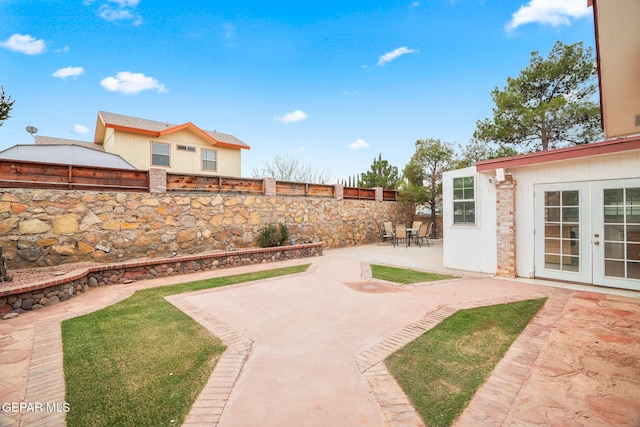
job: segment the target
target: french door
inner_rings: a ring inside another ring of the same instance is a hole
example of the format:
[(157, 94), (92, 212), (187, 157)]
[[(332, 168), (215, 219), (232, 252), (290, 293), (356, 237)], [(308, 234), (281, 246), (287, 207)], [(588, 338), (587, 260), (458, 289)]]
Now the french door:
[(535, 273), (537, 277), (579, 282), (627, 289), (640, 290), (640, 179), (617, 180), (535, 185)]

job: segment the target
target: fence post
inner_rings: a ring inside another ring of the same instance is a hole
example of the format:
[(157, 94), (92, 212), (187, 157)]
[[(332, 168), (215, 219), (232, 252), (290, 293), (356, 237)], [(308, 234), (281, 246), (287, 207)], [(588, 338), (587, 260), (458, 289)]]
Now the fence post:
[(266, 196), (275, 197), (276, 195), (276, 182), (275, 178), (271, 177), (265, 177), (263, 178), (264, 188), (264, 195)]
[(340, 184), (335, 184), (334, 187), (334, 199), (339, 200), (343, 200), (344, 196), (344, 185)]
[(378, 201), (382, 201), (384, 200), (383, 189), (384, 191), (383, 187), (374, 187), (375, 193), (375, 200)]
[(166, 193), (167, 183), (167, 173), (166, 169), (150, 168), (149, 171), (149, 193)]

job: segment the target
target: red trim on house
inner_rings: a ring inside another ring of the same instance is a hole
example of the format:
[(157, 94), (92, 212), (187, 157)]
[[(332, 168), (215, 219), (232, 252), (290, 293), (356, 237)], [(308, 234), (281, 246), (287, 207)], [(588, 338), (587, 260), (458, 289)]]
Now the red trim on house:
[(631, 137), (621, 138), (588, 144), (526, 154), (482, 161), (476, 163), (476, 169), (478, 172), (487, 171), (503, 168), (514, 168), (536, 164), (572, 159), (581, 158), (604, 154), (609, 154), (633, 150), (640, 150), (640, 135)]

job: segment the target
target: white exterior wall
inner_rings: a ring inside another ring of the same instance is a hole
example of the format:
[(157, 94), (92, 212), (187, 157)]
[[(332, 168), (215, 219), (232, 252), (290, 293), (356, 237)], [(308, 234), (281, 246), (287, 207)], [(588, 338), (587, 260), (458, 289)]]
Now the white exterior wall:
[[(475, 166), (443, 173), (443, 261), (446, 268), (495, 274), (497, 262), (496, 224), (496, 200), (494, 184), (488, 181), (492, 176), (477, 173)], [(475, 199), (476, 225), (457, 225), (453, 223), (453, 178), (466, 177), (475, 176)]]
[(516, 191), (516, 265), (518, 277), (533, 277), (535, 268), (535, 252), (533, 231), (535, 227), (534, 196), (534, 185), (539, 184), (545, 184), (586, 181), (597, 181), (640, 177), (640, 152), (634, 151), (625, 152), (586, 158), (545, 163), (509, 170), (517, 184)]

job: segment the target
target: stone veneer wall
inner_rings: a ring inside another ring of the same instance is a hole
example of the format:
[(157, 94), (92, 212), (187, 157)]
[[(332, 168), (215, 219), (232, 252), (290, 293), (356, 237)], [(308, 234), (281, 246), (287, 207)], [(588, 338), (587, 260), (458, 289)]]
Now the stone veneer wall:
[(8, 286), (0, 289), (0, 316), (10, 318), (26, 311), (35, 310), (69, 300), (93, 287), (122, 283), (126, 284), (136, 281), (231, 267), (322, 255), (323, 243), (313, 243), (269, 248), (256, 248), (233, 251), (224, 251), (172, 258), (136, 260), (120, 263), (86, 267), (72, 272), (62, 277), (45, 280), (41, 282), (16, 287)]
[(515, 230), (516, 194), (516, 181), (509, 179), (507, 181), (496, 183), (496, 200), (497, 266), (496, 276), (513, 278), (517, 277), (516, 264), (516, 246), (515, 242), (516, 236)]
[(104, 192), (22, 189), (1, 189), (0, 194), (0, 241), (9, 271), (15, 269), (84, 261), (110, 263), (133, 259), (169, 256), (175, 250), (179, 255), (194, 254), (215, 250), (227, 250), (256, 246), (258, 231), (268, 223), (285, 223), (299, 243), (322, 242), (328, 247), (341, 247), (376, 242), (378, 233), (377, 223), (387, 220), (400, 221), (396, 213), (396, 202), (361, 200), (339, 200), (327, 198), (198, 193), (161, 193)]

